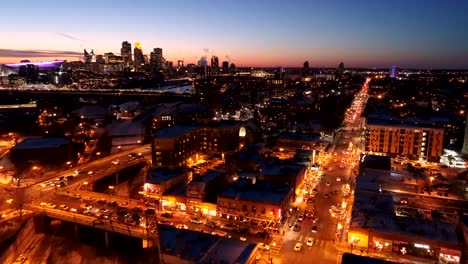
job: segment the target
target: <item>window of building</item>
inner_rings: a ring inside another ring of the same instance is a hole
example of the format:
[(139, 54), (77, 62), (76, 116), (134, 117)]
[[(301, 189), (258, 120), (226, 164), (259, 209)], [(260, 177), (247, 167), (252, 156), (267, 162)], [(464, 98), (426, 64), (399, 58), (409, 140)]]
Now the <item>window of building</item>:
[(243, 210), (245, 213), (248, 209), (247, 210), (247, 205), (245, 204), (243, 204)]
[(162, 116), (162, 120), (165, 121), (170, 121), (171, 120), (171, 116)]
[(251, 212), (256, 213), (256, 207), (254, 206), (251, 207)]
[(157, 153), (156, 151), (156, 155), (161, 155), (161, 152), (158, 151)]

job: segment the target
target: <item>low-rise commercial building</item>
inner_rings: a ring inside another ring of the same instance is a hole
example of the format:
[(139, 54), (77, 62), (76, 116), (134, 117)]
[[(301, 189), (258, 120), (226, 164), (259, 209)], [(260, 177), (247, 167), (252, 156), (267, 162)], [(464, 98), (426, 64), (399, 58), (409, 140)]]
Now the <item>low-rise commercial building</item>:
[[(424, 178), (416, 177), (409, 173), (391, 171), (390, 157), (366, 155), (361, 156), (360, 173), (356, 180), (356, 184), (353, 207), (347, 236), (347, 240), (352, 249), (368, 250), (409, 256), (419, 258), (424, 261), (440, 261), (437, 263), (460, 263), (462, 246), (457, 235), (457, 216), (446, 212), (441, 212), (441, 206), (433, 208), (437, 203), (427, 204), (419, 198), (419, 188), (427, 183)], [(445, 215), (439, 218), (438, 215)]]
[(407, 255), (424, 259), (442, 261), (442, 263), (460, 263), (462, 246), (458, 239), (455, 226), (451, 224), (424, 218), (413, 217), (409, 215), (405, 216), (397, 216), (393, 198), (391, 194), (385, 193), (364, 191), (356, 190), (351, 220), (347, 236), (347, 240), (353, 249), (369, 250), (381, 252), (385, 252), (398, 254), (402, 256)]
[(311, 134), (297, 133), (283, 132), (278, 136), (277, 141), (277, 145), (280, 150), (285, 150), (294, 151), (297, 149), (301, 149), (310, 150), (314, 149), (316, 144), (320, 138), (320, 134)]
[(71, 143), (68, 139), (64, 138), (59, 138), (51, 137), (49, 138), (28, 138), (14, 146), (10, 151), (10, 156), (11, 160), (15, 163), (25, 163), (31, 161), (37, 161), (35, 162), (51, 165), (63, 165), (72, 159), (72, 147)]
[(268, 158), (270, 159), (263, 160), (261, 164), (261, 173), (259, 173), (258, 179), (263, 181), (274, 182), (280, 184), (284, 184), (286, 183), (292, 185), (294, 189), (294, 195), (298, 193), (300, 186), (304, 180), (307, 166), (299, 163), (292, 159), (282, 160), (274, 158)]
[(228, 174), (224, 171), (209, 171), (204, 174), (190, 182), (187, 187), (187, 213), (195, 215), (204, 216), (216, 216), (216, 202), (218, 193), (226, 187), (227, 187), (229, 183)]
[(250, 221), (250, 220), (267, 222), (274, 221), (279, 221), (285, 212), (289, 210), (290, 203), (294, 198), (294, 190), (292, 184), (284, 184), (240, 178), (222, 193), (217, 200), (217, 208), (219, 217), (225, 219), (232, 221)]
[(182, 184), (186, 184), (189, 178), (190, 172), (186, 170), (173, 170), (166, 168), (155, 168), (148, 171), (147, 180), (144, 185), (144, 193), (146, 197), (154, 201), (160, 201), (164, 193), (173, 187)]

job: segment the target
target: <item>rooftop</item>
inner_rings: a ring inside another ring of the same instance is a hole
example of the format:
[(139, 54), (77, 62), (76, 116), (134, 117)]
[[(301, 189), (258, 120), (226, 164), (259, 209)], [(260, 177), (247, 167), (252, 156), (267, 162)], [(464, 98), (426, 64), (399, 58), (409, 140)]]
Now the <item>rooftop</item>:
[(389, 171), (391, 170), (391, 157), (372, 155), (365, 155), (361, 158), (362, 164), (362, 168), (365, 169), (371, 169)]
[[(416, 193), (419, 185), (416, 176), (411, 173), (405, 172), (393, 172), (380, 170), (368, 169), (364, 169), (363, 173), (356, 178), (356, 188), (363, 190), (373, 191), (377, 192), (379, 189), (398, 192), (400, 190), (407, 192), (411, 192)], [(421, 179), (420, 181), (425, 181)]]
[(215, 171), (211, 170), (210, 172), (210, 170), (205, 173), (206, 174), (200, 175), (202, 176), (197, 178), (192, 182), (200, 182), (207, 183), (213, 180), (222, 175), (223, 175), (223, 172), (219, 171)]
[(283, 139), (284, 140), (295, 140), (306, 141), (310, 141), (314, 142), (319, 140), (320, 139), (320, 135), (318, 134), (312, 134), (296, 133), (286, 132), (282, 132), (278, 137), (279, 140)]
[(261, 164), (261, 171), (263, 175), (274, 176), (294, 176), (292, 177), (298, 176), (301, 171), (307, 167), (303, 164), (299, 164), (295, 161), (291, 159), (287, 159), (283, 160), (275, 158), (270, 158), (265, 160)]
[(156, 184), (160, 184), (167, 181), (171, 179), (179, 176), (186, 172), (183, 170), (177, 170), (166, 168), (156, 168), (148, 171), (148, 175), (149, 177), (147, 181), (149, 183)]
[(413, 120), (391, 119), (386, 119), (368, 118), (367, 121), (367, 125), (388, 126), (394, 127), (413, 128), (423, 128), (432, 129), (437, 128), (435, 125), (426, 123), (422, 120)]
[(194, 263), (246, 263), (249, 257), (253, 252), (255, 248), (255, 245), (247, 242), (243, 242), (237, 239), (232, 239), (190, 230), (178, 229), (172, 226), (166, 225), (159, 225), (159, 232), (161, 244), (161, 250), (166, 254), (180, 257), (181, 259), (190, 261)]
[(457, 245), (459, 242), (453, 225), (437, 221), (424, 219), (413, 217), (408, 217), (396, 216), (394, 202), (392, 194), (384, 193), (356, 190), (355, 195), (355, 199), (353, 207), (350, 228), (355, 228), (371, 230), (387, 234), (391, 236), (398, 234), (403, 237), (407, 237), (413, 241), (419, 241), (423, 242), (432, 241), (437, 241), (448, 244)]
[(292, 189), (292, 185), (288, 184), (282, 184), (270, 182), (262, 181), (254, 181), (255, 183), (248, 179), (240, 178), (223, 192), (222, 196), (231, 198), (235, 198), (239, 200), (244, 200), (261, 202), (271, 204), (281, 204), (283, 200), (287, 198)]
[(142, 135), (145, 133), (145, 129), (142, 123), (140, 122), (135, 122), (131, 120), (120, 120), (113, 123), (108, 126), (109, 132), (109, 136), (119, 136), (138, 135)]
[(158, 131), (154, 133), (154, 136), (158, 138), (173, 138), (181, 136), (185, 134), (196, 130), (200, 128), (199, 126), (185, 125), (176, 125), (174, 126), (165, 128)]
[(53, 148), (68, 144), (70, 143), (68, 139), (64, 138), (53, 137), (47, 138), (28, 138), (14, 146), (13, 149), (28, 149), (47, 148)]
[(86, 118), (97, 118), (95, 119), (103, 118), (110, 113), (110, 111), (103, 107), (98, 105), (87, 105), (73, 111), (73, 113), (79, 116), (82, 116)]

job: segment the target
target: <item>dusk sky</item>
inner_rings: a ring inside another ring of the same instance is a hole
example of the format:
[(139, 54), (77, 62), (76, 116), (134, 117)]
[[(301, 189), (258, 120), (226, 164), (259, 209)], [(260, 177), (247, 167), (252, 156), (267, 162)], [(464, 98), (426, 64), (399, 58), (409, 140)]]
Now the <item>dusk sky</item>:
[(96, 55), (108, 52), (120, 53), (121, 42), (126, 40), (132, 43), (141, 42), (145, 54), (149, 54), (154, 47), (161, 47), (165, 58), (175, 63), (181, 58), (187, 63), (195, 63), (203, 56), (217, 55), (222, 60), (229, 60), (239, 66), (300, 66), (307, 59), (312, 67), (337, 66), (342, 60), (347, 67), (389, 67), (394, 64), (404, 68), (453, 68), (468, 69), (468, 1), (464, 0), (319, 0), (184, 0), (147, 0), (133, 1), (107, 0), (71, 1), (33, 0), (13, 1), (2, 1), (0, 9), (2, 24), (0, 31), (0, 63), (15, 62), (24, 59), (35, 61), (54, 59), (78, 60), (84, 49), (94, 49)]

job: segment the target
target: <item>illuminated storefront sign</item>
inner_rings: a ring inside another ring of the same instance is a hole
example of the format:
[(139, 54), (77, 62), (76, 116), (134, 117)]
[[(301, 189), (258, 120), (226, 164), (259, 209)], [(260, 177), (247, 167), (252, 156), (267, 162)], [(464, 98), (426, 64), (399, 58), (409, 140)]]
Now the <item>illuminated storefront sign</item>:
[(460, 262), (461, 256), (461, 252), (457, 250), (442, 248), (440, 250), (439, 258), (439, 262), (442, 263), (459, 264)]
[(429, 249), (431, 248), (427, 245), (415, 243), (414, 246), (417, 248)]

